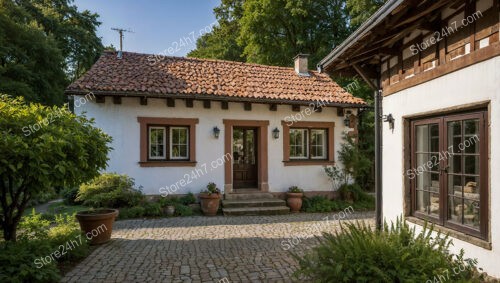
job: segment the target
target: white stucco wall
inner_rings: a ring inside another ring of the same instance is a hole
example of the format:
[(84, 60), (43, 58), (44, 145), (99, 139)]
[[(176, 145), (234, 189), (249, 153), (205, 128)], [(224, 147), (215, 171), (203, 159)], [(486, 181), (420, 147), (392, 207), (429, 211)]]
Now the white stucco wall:
[(384, 114), (392, 113), (396, 121), (394, 132), (390, 131), (387, 123), (384, 123), (383, 138), (383, 217), (388, 220), (393, 220), (403, 213), (404, 174), (403, 153), (403, 116), (421, 113), (462, 105), (484, 101), (490, 101), (490, 137), (489, 142), (491, 151), (490, 156), (490, 228), (492, 247), (492, 251), (455, 239), (453, 248), (455, 252), (462, 248), (466, 249), (466, 256), (478, 259), (481, 267), (492, 276), (500, 277), (500, 154), (500, 57), (494, 58), (422, 84), (385, 97), (383, 102)]
[[(242, 103), (229, 103), (229, 110), (221, 110), (220, 102), (212, 102), (212, 109), (204, 109), (202, 101), (194, 101), (194, 108), (186, 108), (184, 101), (176, 100), (176, 107), (167, 107), (164, 99), (148, 99), (147, 107), (140, 105), (138, 98), (122, 98), (122, 104), (113, 104), (112, 99), (108, 97), (103, 105), (90, 101), (79, 107), (75, 107), (75, 112), (79, 114), (86, 112), (87, 117), (95, 118), (96, 126), (104, 130), (108, 134), (113, 137), (112, 150), (106, 171), (126, 174), (134, 178), (138, 186), (142, 186), (145, 194), (160, 194), (159, 189), (173, 184), (183, 179), (184, 174), (191, 172), (206, 162), (208, 173), (176, 191), (177, 195), (189, 192), (197, 193), (205, 187), (208, 182), (215, 182), (220, 189), (224, 189), (224, 165), (212, 169), (211, 162), (224, 157), (224, 128), (223, 119), (250, 120), (268, 120), (268, 159), (269, 191), (274, 192), (283, 192), (293, 185), (297, 185), (305, 190), (314, 191), (326, 191), (331, 190), (331, 185), (324, 172), (322, 166), (283, 166), (283, 131), (281, 123), (287, 116), (300, 114), (292, 111), (291, 106), (279, 105), (277, 111), (269, 111), (269, 105), (259, 104), (252, 104), (252, 111), (244, 111)], [(191, 118), (199, 118), (199, 123), (196, 127), (196, 158), (198, 163), (196, 167), (139, 167), (140, 143), (139, 123), (136, 118), (140, 117)], [(342, 117), (338, 117), (336, 108), (323, 108), (322, 112), (303, 117), (302, 121), (310, 121), (335, 122), (334, 143), (335, 157), (337, 161), (337, 151), (340, 147), (343, 131), (347, 129), (344, 125)], [(212, 129), (216, 126), (221, 130), (219, 139), (213, 138)], [(272, 136), (272, 130), (277, 127), (280, 131), (280, 138), (275, 140)]]

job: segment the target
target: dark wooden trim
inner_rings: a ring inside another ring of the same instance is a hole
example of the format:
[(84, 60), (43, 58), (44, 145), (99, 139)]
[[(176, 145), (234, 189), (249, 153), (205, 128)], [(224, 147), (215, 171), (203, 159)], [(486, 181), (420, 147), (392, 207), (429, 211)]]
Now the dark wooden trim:
[[(268, 131), (269, 121), (259, 120), (232, 120), (224, 119), (223, 123), (225, 127), (224, 134), (224, 150), (226, 156), (232, 156), (232, 143), (233, 127), (253, 127), (257, 128), (257, 147), (258, 179), (258, 189), (263, 192), (269, 192), (268, 175)], [(225, 193), (232, 193), (233, 189), (232, 162), (225, 162), (224, 167), (224, 187)]]
[(338, 107), (337, 110), (337, 116), (339, 117), (343, 117), (344, 115), (344, 108)]
[[(443, 65), (438, 66), (431, 70), (423, 72), (416, 76), (403, 80), (396, 84), (384, 87), (384, 96), (388, 96), (403, 90), (432, 80), (456, 71), (473, 65), (500, 55), (500, 42), (497, 42), (491, 45), (475, 51), (462, 57), (456, 59)], [(441, 50), (440, 54), (442, 54)]]
[(96, 103), (105, 103), (105, 96), (96, 96)]
[(300, 105), (292, 105), (292, 111), (295, 112), (300, 112)]
[(194, 103), (193, 100), (194, 99), (186, 99), (186, 107), (189, 108), (193, 108)]
[(175, 107), (175, 99), (173, 98), (168, 98), (167, 97), (166, 102), (167, 107)]
[(229, 108), (229, 103), (226, 101), (221, 101), (221, 109), (226, 110), (230, 109)]
[[(173, 118), (151, 117), (136, 117), (140, 125), (140, 159), (139, 163), (141, 167), (165, 167), (167, 166), (174, 167), (174, 164), (179, 164), (179, 167), (188, 166), (192, 166), (191, 164), (196, 162), (196, 126), (199, 122), (199, 119), (195, 118)], [(179, 161), (152, 161), (148, 160), (148, 129), (149, 125), (162, 126), (189, 126), (189, 160)]]
[(211, 101), (209, 100), (204, 100), (203, 103), (203, 107), (206, 109), (210, 109), (211, 107)]
[[(285, 166), (324, 165), (333, 165), (335, 162), (334, 155), (335, 151), (334, 144), (334, 134), (335, 122), (307, 122), (303, 121), (299, 122), (282, 121), (281, 123), (283, 128), (283, 161)], [(327, 160), (316, 160), (312, 159), (304, 160), (296, 160), (290, 159), (290, 139), (289, 134), (290, 128), (296, 128), (319, 129), (326, 129), (328, 134), (327, 139)]]
[(270, 104), (269, 106), (269, 110), (272, 111), (277, 111), (277, 104)]
[(114, 96), (113, 99), (113, 103), (116, 104), (121, 104), (122, 100), (121, 101), (121, 97), (117, 96)]
[(252, 104), (249, 102), (245, 102), (244, 105), (244, 110), (247, 111), (251, 111), (252, 109)]
[(148, 100), (147, 97), (140, 97), (140, 105), (147, 105)]
[[(361, 67), (356, 64), (354, 64), (352, 65), (355, 70), (363, 79), (369, 86), (372, 90), (377, 90), (377, 87), (370, 78), (370, 77)], [(390, 58), (392, 58), (391, 56)], [(389, 60), (390, 62), (390, 59)]]

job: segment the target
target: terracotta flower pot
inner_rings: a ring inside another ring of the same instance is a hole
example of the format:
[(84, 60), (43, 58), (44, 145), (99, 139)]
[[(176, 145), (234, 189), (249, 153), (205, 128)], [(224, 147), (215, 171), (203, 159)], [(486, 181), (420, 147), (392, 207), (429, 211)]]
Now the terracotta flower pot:
[(110, 240), (112, 232), (113, 224), (119, 212), (115, 209), (99, 209), (101, 210), (89, 211), (83, 211), (76, 214), (76, 218), (78, 219), (81, 229), (85, 233), (85, 237), (89, 240), (91, 245), (95, 245), (102, 244)]
[(208, 194), (203, 194), (203, 193), (199, 195), (201, 202), (201, 209), (206, 216), (214, 216), (217, 214), (219, 207), (220, 194), (216, 193)]
[(299, 212), (302, 206), (302, 201), (303, 193), (289, 193), (288, 191), (287, 196), (287, 205), (289, 206), (292, 213), (296, 213)]
[(175, 212), (175, 206), (171, 205), (167, 206), (164, 209), (164, 213), (168, 216), (173, 216)]

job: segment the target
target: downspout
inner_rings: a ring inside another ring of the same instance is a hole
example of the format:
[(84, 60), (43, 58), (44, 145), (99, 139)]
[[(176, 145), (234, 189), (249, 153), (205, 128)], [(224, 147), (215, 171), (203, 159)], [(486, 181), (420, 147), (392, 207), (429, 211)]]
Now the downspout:
[(382, 190), (383, 192), (382, 183), (382, 144), (383, 140), (382, 133), (383, 127), (382, 118), (383, 114), (382, 101), (383, 97), (382, 94), (382, 90), (380, 86), (380, 71), (380, 64), (378, 64), (377, 71), (377, 80), (376, 85), (378, 89), (374, 90), (375, 116), (375, 180), (376, 202), (376, 226), (377, 230), (381, 230), (383, 226), (382, 207), (383, 203), (382, 198)]

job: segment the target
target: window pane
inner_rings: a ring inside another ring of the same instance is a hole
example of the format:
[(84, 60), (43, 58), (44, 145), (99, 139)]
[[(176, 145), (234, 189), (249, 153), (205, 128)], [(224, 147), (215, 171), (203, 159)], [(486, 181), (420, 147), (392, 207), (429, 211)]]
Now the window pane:
[(290, 129), (290, 157), (293, 158), (306, 158), (307, 156), (307, 130), (303, 129)]
[(326, 158), (326, 130), (311, 130), (311, 151), (312, 149), (311, 156), (313, 158)]
[(449, 198), (448, 199), (448, 219), (453, 222), (460, 223), (461, 225), (462, 221), (462, 217), (463, 209), (462, 211), (463, 206), (462, 201), (464, 199), (455, 197), (451, 197)]
[(170, 157), (173, 159), (187, 159), (189, 154), (188, 149), (189, 144), (188, 141), (189, 129), (186, 127), (170, 127), (170, 133), (171, 137), (170, 138), (171, 143), (170, 146)]
[(165, 129), (163, 128), (156, 127), (152, 127), (150, 128), (149, 129), (149, 158), (154, 159), (160, 159), (165, 158)]
[(463, 225), (470, 226), (476, 229), (479, 229), (480, 219), (480, 206), (479, 201), (465, 199), (463, 209), (464, 209), (463, 216), (464, 221)]

